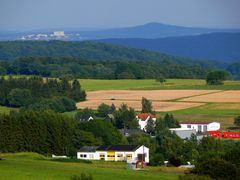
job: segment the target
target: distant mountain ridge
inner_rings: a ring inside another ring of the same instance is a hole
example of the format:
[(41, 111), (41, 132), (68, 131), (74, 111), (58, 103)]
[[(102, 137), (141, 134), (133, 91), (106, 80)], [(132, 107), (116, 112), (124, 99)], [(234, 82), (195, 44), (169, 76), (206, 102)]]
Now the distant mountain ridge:
[(203, 34), (215, 32), (240, 32), (240, 29), (228, 29), (206, 28), (189, 27), (170, 25), (159, 23), (149, 23), (147, 24), (141, 25), (133, 27), (119, 28), (102, 30), (98, 31), (89, 31), (81, 32), (82, 36), (87, 38), (88, 39), (104, 39), (105, 37), (112, 38), (143, 38), (150, 39), (167, 37), (176, 36), (185, 36)]
[(97, 39), (120, 38), (144, 38), (148, 39), (161, 38), (175, 36), (186, 36), (202, 34), (217, 32), (240, 32), (240, 29), (208, 28), (189, 27), (170, 25), (159, 23), (152, 22), (154, 23), (147, 23), (147, 24), (130, 27), (118, 28), (100, 29), (96, 30), (92, 29), (87, 30), (86, 28), (54, 28), (41, 30), (37, 30), (25, 32), (13, 33), (0, 33), (0, 40), (15, 40), (20, 39), (21, 36), (29, 35), (34, 33), (38, 34), (44, 33), (48, 35), (54, 31), (64, 31), (69, 38), (64, 40), (74, 41), (89, 40)]
[(224, 62), (240, 62), (240, 33), (208, 33), (210, 34), (205, 34), (193, 36), (187, 36), (173, 37), (153, 39), (128, 38), (111, 39), (107, 39), (99, 40), (101, 42), (127, 46), (130, 47), (139, 48), (170, 54), (172, 55), (196, 59), (214, 60)]

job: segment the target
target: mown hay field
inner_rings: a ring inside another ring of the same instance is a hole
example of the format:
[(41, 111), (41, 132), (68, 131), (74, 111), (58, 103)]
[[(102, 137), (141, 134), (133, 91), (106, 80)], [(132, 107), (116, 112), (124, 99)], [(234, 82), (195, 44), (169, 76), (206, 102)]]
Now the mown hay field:
[(152, 101), (153, 108), (158, 114), (162, 116), (167, 112), (172, 112), (176, 118), (180, 121), (216, 121), (221, 123), (221, 127), (224, 128), (232, 127), (234, 122), (234, 118), (240, 115), (240, 90), (102, 90), (98, 91), (87, 91), (87, 101), (83, 102), (77, 103), (77, 108), (82, 109), (87, 107), (89, 108), (96, 109), (101, 103), (105, 103), (111, 105), (112, 103), (119, 107), (123, 103), (124, 103), (138, 111), (142, 110), (141, 109), (141, 98), (144, 97)]
[(226, 91), (218, 92), (210, 94), (203, 95), (187, 98), (181, 100), (181, 101), (196, 102), (227, 102), (240, 103), (240, 91), (238, 90), (234, 90), (236, 91)]
[(155, 101), (172, 100), (181, 98), (194, 96), (199, 95), (212, 93), (216, 92), (220, 92), (217, 90), (109, 90), (103, 91), (105, 90), (101, 91), (91, 91), (87, 93), (87, 99), (90, 100), (113, 100), (111, 99), (118, 100), (141, 100), (143, 96), (144, 97), (150, 100)]
[[(83, 102), (77, 103), (77, 108), (80, 109), (89, 108), (94, 109), (96, 110), (100, 104), (104, 103), (109, 105), (113, 104), (118, 108), (123, 104), (127, 104), (129, 108), (130, 107), (133, 108), (138, 111), (140, 111), (142, 107), (141, 106), (141, 101), (123, 100), (89, 100)], [(167, 112), (172, 111), (184, 109), (194, 107), (203, 105), (205, 103), (195, 103), (177, 102), (160, 102), (154, 101), (152, 104), (155, 111)]]

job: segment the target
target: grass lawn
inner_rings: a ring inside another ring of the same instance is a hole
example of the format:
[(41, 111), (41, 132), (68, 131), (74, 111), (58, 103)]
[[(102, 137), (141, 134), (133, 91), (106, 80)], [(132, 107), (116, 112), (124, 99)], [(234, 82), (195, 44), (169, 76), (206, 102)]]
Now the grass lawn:
[(142, 80), (99, 80), (85, 79), (81, 79), (80, 82), (82, 86), (86, 91), (107, 90), (151, 90), (172, 89), (211, 89), (216, 90), (214, 89), (225, 90), (239, 90), (240, 88), (240, 81), (225, 81), (225, 85), (210, 85), (212, 86), (206, 85), (206, 84), (205, 80), (191, 79), (168, 79), (166, 83), (162, 84), (159, 83), (152, 79)]
[(8, 114), (11, 110), (13, 108), (9, 108), (4, 106), (0, 106), (0, 114), (5, 114), (3, 113)]
[(138, 171), (130, 170), (126, 168), (126, 163), (108, 162), (104, 162), (96, 161), (92, 164), (88, 164), (80, 162), (59, 162), (47, 160), (44, 160), (44, 156), (34, 153), (19, 153), (15, 154), (0, 154), (0, 158), (1, 157), (6, 159), (0, 161), (0, 179), (9, 180), (52, 180), (50, 179), (65, 180), (63, 179), (69, 180), (72, 176), (76, 175), (80, 175), (82, 173), (92, 174), (94, 180), (137, 180), (142, 179), (151, 180), (158, 179), (167, 180), (178, 179), (178, 175), (182, 174), (184, 170), (177, 168), (148, 168), (144, 171)]

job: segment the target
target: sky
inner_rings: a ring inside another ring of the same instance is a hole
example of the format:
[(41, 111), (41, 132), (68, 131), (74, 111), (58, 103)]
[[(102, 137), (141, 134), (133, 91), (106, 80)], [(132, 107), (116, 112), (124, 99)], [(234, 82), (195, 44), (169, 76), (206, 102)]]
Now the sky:
[(0, 0), (0, 31), (21, 31), (42, 29), (55, 28), (102, 28), (123, 27), (139, 25), (151, 22), (158, 22), (168, 24), (192, 27), (206, 27), (229, 28), (240, 28), (240, 0)]

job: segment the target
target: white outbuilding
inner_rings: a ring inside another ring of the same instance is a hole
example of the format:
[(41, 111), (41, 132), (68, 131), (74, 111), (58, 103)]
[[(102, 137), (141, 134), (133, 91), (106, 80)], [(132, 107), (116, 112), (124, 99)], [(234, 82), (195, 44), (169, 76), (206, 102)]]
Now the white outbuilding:
[(202, 133), (210, 131), (216, 131), (220, 129), (220, 123), (216, 122), (182, 122), (180, 123), (181, 129), (193, 129), (197, 131), (195, 132)]

